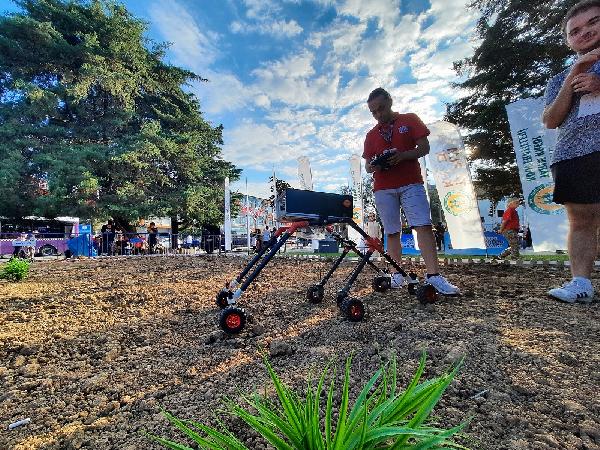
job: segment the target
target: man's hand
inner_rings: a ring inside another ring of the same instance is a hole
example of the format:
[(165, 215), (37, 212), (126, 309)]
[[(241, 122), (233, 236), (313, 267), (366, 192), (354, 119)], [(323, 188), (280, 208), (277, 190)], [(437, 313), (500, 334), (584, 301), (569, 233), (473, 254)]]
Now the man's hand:
[(378, 168), (380, 167), (373, 165), (371, 165), (370, 162), (366, 161), (365, 164), (365, 169), (367, 173), (372, 173), (380, 169)]
[(570, 74), (574, 76), (587, 72), (600, 58), (600, 49), (595, 49), (579, 57), (574, 64)]
[(600, 91), (600, 77), (594, 73), (581, 73), (574, 77), (571, 85), (574, 92), (581, 93), (595, 93)]
[(393, 152), (392, 156), (389, 157), (388, 161), (388, 165), (390, 166), (394, 166), (400, 163), (404, 158), (402, 158), (402, 154), (396, 149), (394, 148), (389, 151)]

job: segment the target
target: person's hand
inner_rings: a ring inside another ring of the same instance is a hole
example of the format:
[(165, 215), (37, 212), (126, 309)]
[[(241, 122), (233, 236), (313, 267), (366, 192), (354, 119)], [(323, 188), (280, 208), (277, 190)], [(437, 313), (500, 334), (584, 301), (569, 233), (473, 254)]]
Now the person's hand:
[(372, 173), (377, 171), (380, 170), (379, 166), (370, 164), (369, 162), (366, 162), (365, 167), (366, 172), (368, 173)]
[(403, 159), (401, 153), (395, 148), (388, 150), (393, 153), (392, 156), (389, 157), (388, 161), (388, 165), (390, 166), (394, 166), (400, 163)]
[(574, 92), (581, 93), (594, 93), (600, 91), (600, 77), (594, 73), (582, 73), (575, 76), (571, 84)]
[(598, 61), (600, 60), (600, 49), (595, 49), (579, 57), (574, 64), (571, 70), (571, 75), (575, 76), (586, 72)]

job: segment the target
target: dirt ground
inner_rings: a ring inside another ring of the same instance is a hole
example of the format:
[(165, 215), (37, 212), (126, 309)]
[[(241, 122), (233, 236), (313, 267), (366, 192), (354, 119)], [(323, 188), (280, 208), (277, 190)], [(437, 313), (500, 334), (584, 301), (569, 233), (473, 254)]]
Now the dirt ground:
[[(392, 351), (398, 355), (399, 379), (405, 384), (416, 370), (421, 350), (428, 350), (427, 378), (441, 373), (464, 354), (466, 363), (434, 412), (439, 425), (452, 426), (472, 416), (463, 444), (475, 449), (600, 449), (600, 303), (567, 305), (545, 298), (547, 288), (563, 282), (569, 272), (563, 268), (542, 266), (531, 267), (479, 264), (444, 267), (444, 273), (464, 290), (461, 298), (443, 299), (434, 305), (422, 306), (405, 290), (373, 294), (370, 284), (373, 273), (365, 269), (352, 294), (365, 300), (369, 312), (365, 321), (351, 324), (341, 316), (333, 298), (353, 265), (343, 265), (328, 285), (325, 302), (315, 306), (305, 302), (305, 288), (317, 282), (331, 264), (325, 261), (280, 259), (268, 266), (239, 302), (253, 317), (242, 334), (228, 338), (218, 329), (215, 293), (242, 269), (245, 259), (206, 256), (35, 262), (29, 279), (18, 284), (0, 281), (0, 449), (159, 449), (142, 432), (146, 431), (186, 441), (160, 414), (160, 405), (181, 417), (214, 423), (214, 412), (221, 407), (223, 398), (262, 389), (269, 384), (259, 349), (270, 351), (272, 364), (285, 381), (303, 392), (309, 372), (320, 372), (334, 355), (342, 362), (353, 352), (352, 391), (354, 395)], [(238, 423), (234, 423), (250, 448), (266, 448), (260, 440)], [(9, 431), (6, 426), (22, 418), (31, 418), (31, 423)], [(600, 287), (597, 273), (594, 282), (597, 291)]]

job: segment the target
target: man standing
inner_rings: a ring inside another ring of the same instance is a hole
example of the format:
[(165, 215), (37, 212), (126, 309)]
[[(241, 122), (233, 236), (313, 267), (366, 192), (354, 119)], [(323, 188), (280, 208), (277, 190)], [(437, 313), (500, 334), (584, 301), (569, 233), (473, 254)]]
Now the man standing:
[[(369, 131), (365, 139), (363, 157), (366, 161), (366, 171), (374, 176), (374, 193), (375, 201), (387, 238), (387, 249), (390, 256), (397, 262), (401, 262), (401, 231), (400, 208), (401, 206), (410, 226), (416, 230), (418, 242), (427, 270), (426, 279), (440, 293), (446, 295), (459, 295), (459, 289), (447, 281), (439, 272), (435, 238), (432, 231), (430, 210), (425, 191), (418, 158), (429, 153), (429, 143), (427, 137), (430, 132), (416, 114), (400, 114), (392, 111), (392, 99), (389, 93), (382, 88), (377, 88), (369, 94), (367, 105), (378, 124)], [(391, 286), (398, 289), (407, 281), (398, 273), (393, 273)]]
[(439, 221), (435, 227), (434, 233), (436, 240), (437, 248), (438, 252), (441, 251), (445, 251), (445, 234), (446, 230), (445, 227), (441, 221)]
[(271, 238), (271, 233), (268, 226), (266, 226), (264, 231), (263, 232), (263, 242), (269, 242), (269, 241)]
[(150, 254), (154, 254), (158, 243), (158, 229), (156, 226), (155, 222), (150, 222), (149, 226), (147, 227), (148, 241), (149, 252)]
[(551, 167), (555, 183), (553, 198), (554, 202), (565, 205), (569, 222), (568, 247), (571, 264), (572, 279), (561, 287), (550, 290), (548, 294), (556, 299), (570, 303), (578, 301), (590, 302), (595, 294), (590, 279), (595, 257), (595, 240), (600, 220), (600, 32), (600, 0), (585, 0), (572, 7), (562, 21), (567, 45), (577, 54), (577, 58), (571, 66), (550, 80), (545, 93), (546, 107), (543, 114), (543, 123), (548, 128), (558, 128), (558, 136)]
[(113, 219), (109, 219), (106, 224), (103, 225), (101, 229), (102, 243), (102, 254), (110, 255), (112, 251), (115, 234), (115, 227)]
[(509, 246), (499, 256), (500, 258), (504, 258), (510, 255), (514, 259), (518, 259), (520, 255), (518, 234), (520, 226), (519, 216), (516, 209), (521, 203), (520, 199), (510, 199), (507, 204), (507, 208), (503, 214), (502, 221), (499, 231), (507, 239)]

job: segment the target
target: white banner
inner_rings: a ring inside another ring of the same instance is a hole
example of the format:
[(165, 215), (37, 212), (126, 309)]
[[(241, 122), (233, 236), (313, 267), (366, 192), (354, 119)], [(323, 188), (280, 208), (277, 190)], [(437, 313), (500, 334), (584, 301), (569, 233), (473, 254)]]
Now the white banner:
[(251, 250), (250, 219), (250, 207), (249, 200), (248, 185), (248, 181), (246, 177), (246, 188), (245, 207), (246, 221), (247, 243), (248, 251), (250, 254)]
[[(362, 190), (361, 156), (354, 154), (349, 158), (350, 166), (350, 171), (351, 185), (354, 199), (353, 204), (353, 219), (360, 227), (364, 229), (364, 214)], [(365, 244), (360, 234), (350, 227), (348, 229), (348, 237), (356, 243), (359, 249), (364, 250)]]
[(544, 102), (542, 98), (527, 98), (506, 106), (524, 197), (525, 214), (531, 230), (534, 251), (554, 251), (558, 249), (567, 249), (566, 238), (568, 231), (568, 224), (565, 210), (563, 206), (552, 202), (552, 197), (554, 185), (550, 168), (552, 154), (556, 141), (556, 132), (545, 128), (540, 121), (544, 108)]
[(301, 189), (308, 190), (313, 190), (313, 186), (312, 175), (310, 164), (309, 157), (303, 156), (298, 158), (298, 175)]
[(225, 251), (231, 251), (232, 247), (231, 223), (230, 192), (230, 184), (229, 177), (225, 177), (224, 194), (224, 225), (225, 247)]
[(455, 125), (448, 122), (439, 121), (427, 126), (431, 132), (429, 138), (430, 144), (429, 163), (444, 212), (448, 231), (451, 237), (452, 247), (456, 249), (477, 248), (486, 249), (477, 200), (471, 178), (463, 142), (458, 129)]

